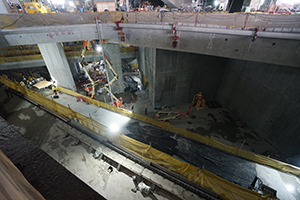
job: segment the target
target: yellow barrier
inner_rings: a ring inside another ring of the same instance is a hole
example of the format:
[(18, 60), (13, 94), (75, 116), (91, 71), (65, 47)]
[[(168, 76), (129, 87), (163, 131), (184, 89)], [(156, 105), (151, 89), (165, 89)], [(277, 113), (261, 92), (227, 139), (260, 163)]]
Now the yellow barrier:
[[(253, 191), (234, 184), (219, 177), (203, 169), (201, 170), (196, 167), (155, 149), (150, 146), (123, 135), (118, 134), (114, 136), (105, 134), (108, 132), (108, 128), (100, 124), (92, 119), (74, 111), (69, 108), (58, 103), (53, 100), (47, 98), (38, 93), (28, 89), (8, 79), (4, 76), (0, 76), (0, 81), (15, 90), (25, 95), (44, 106), (52, 110), (57, 112), (61, 115), (69, 118), (79, 120), (81, 124), (85, 125), (88, 128), (99, 134), (107, 137), (111, 141), (119, 144), (147, 159), (164, 166), (168, 169), (183, 175), (190, 180), (200, 185), (217, 193), (224, 199), (233, 200), (231, 199), (244, 200), (252, 200), (277, 199), (276, 197), (270, 198)], [(89, 98), (88, 101), (93, 104), (97, 103), (108, 109), (122, 111), (121, 113), (128, 115), (128, 111), (111, 106), (94, 100)], [(84, 96), (60, 87), (58, 89), (63, 92), (75, 96)]]
[(0, 59), (0, 63), (11, 62), (25, 61), (34, 60), (41, 60), (43, 59), (41, 54), (36, 54), (38, 55), (29, 55), (19, 56), (7, 57), (3, 57)]

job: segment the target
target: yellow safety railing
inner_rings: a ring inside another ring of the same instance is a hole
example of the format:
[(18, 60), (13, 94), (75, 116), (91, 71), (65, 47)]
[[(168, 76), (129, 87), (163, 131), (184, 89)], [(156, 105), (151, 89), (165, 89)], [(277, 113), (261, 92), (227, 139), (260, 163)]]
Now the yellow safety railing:
[[(0, 76), (0, 81), (13, 89), (27, 96), (42, 105), (70, 119), (75, 119), (94, 132), (107, 137), (110, 141), (123, 146), (148, 160), (164, 166), (168, 169), (183, 175), (188, 179), (220, 195), (225, 200), (278, 200), (278, 198), (260, 194), (254, 191), (241, 187), (219, 177), (204, 169), (200, 169), (196, 167), (153, 148), (149, 145), (140, 142), (121, 134), (114, 135), (110, 134), (108, 128), (88, 117), (76, 112), (71, 109), (43, 96), (36, 92), (23, 87), (19, 84), (8, 79), (4, 76)], [(120, 113), (128, 115), (130, 112), (94, 100), (89, 98), (87, 98), (90, 103), (100, 103), (103, 107), (114, 111), (119, 109)], [(84, 96), (60, 87), (58, 89), (63, 92), (75, 96)], [(137, 115), (134, 112), (130, 114)]]

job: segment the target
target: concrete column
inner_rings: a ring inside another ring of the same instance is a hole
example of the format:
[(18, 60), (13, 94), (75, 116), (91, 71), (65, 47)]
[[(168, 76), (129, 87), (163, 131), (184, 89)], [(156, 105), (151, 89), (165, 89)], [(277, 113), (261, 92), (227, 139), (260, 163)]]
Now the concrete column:
[(259, 10), (259, 8), (263, 3), (262, 4), (261, 0), (251, 0), (250, 6), (249, 4), (250, 9), (255, 9), (255, 12), (258, 8)]
[[(121, 93), (123, 93), (125, 88), (123, 80), (122, 70), (121, 57), (120, 52), (120, 48), (118, 44), (108, 44), (105, 46), (106, 52), (112, 64), (113, 69), (114, 69), (118, 76), (118, 80), (114, 82), (111, 86), (112, 93), (116, 94)], [(109, 74), (109, 80), (112, 80), (113, 76), (111, 70), (108, 70)]]
[(7, 0), (0, 0), (0, 14), (7, 14), (11, 13), (11, 10), (7, 2)]
[(160, 107), (159, 102), (157, 104), (155, 99), (156, 97), (156, 71), (156, 48), (140, 47), (138, 47), (138, 60), (139, 68), (146, 78), (148, 83), (147, 87), (149, 94), (149, 99), (153, 107), (157, 107), (158, 108)]
[(61, 44), (62, 43), (49, 43), (45, 44), (38, 44), (41, 53), (46, 65), (52, 79), (56, 81), (57, 85), (71, 90), (76, 91), (76, 87), (72, 75), (64, 50)]

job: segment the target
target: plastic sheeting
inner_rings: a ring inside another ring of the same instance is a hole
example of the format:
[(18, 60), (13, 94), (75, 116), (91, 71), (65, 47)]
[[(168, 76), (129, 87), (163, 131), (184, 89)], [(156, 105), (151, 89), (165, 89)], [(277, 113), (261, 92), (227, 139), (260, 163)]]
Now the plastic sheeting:
[[(0, 76), (0, 81), (16, 91), (18, 91), (44, 106), (70, 119), (77, 120), (86, 127), (103, 136), (105, 136), (111, 141), (119, 144), (147, 159), (151, 161), (164, 166), (168, 169), (183, 175), (191, 181), (192, 181), (219, 194), (224, 199), (254, 200), (271, 199), (253, 191), (234, 184), (219, 177), (203, 169), (201, 170), (194, 166), (155, 149), (150, 146), (123, 135), (117, 134), (118, 135), (105, 134), (108, 132), (108, 128), (100, 124), (92, 119), (74, 111), (73, 110), (58, 103), (53, 100), (49, 99), (34, 91), (28, 89), (8, 79), (4, 76)], [(133, 113), (126, 110), (122, 109), (88, 98), (89, 103), (100, 106), (113, 111), (147, 122), (151, 121), (153, 119)], [(84, 96), (79, 94), (58, 86), (58, 90), (73, 96)], [(278, 163), (279, 164), (285, 164), (283, 163)], [(278, 199), (274, 197), (273, 199)]]
[(96, 17), (103, 22), (113, 22), (119, 21), (123, 18), (125, 23), (150, 22), (160, 23), (163, 22), (175, 23), (192, 24), (200, 26), (203, 25), (212, 25), (241, 28), (253, 27), (266, 28), (300, 28), (300, 15), (279, 15), (261, 14), (239, 13), (230, 14), (218, 13), (191, 13), (169, 12), (131, 12), (127, 13), (119, 12), (104, 12), (100, 13), (57, 13), (35, 14), (5, 14), (0, 15), (0, 29), (11, 29), (23, 27), (40, 26), (63, 25), (85, 24), (94, 23)]

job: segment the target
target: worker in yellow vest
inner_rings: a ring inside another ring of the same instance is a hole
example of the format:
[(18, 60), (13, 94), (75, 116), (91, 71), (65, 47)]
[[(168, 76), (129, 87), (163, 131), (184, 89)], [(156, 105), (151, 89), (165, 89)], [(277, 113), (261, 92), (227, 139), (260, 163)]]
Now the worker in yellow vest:
[(55, 86), (53, 84), (52, 86), (52, 90), (55, 95), (57, 94), (57, 90)]

